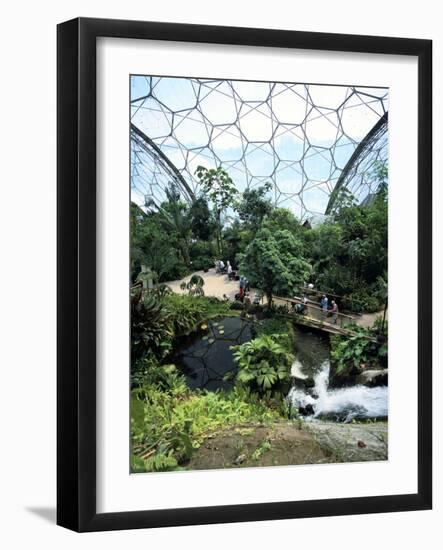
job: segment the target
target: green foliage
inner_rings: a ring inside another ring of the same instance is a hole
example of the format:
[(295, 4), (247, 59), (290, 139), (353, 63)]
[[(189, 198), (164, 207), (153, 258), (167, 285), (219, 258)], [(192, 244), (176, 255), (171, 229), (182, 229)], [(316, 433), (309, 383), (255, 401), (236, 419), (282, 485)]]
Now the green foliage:
[(202, 187), (203, 192), (213, 204), (216, 212), (220, 212), (231, 206), (232, 206), (234, 199), (238, 192), (232, 180), (227, 172), (220, 167), (213, 169), (209, 169), (199, 165), (196, 170), (196, 174)]
[(270, 408), (260, 400), (251, 397), (247, 391), (235, 387), (229, 394), (208, 392), (193, 392), (189, 390), (177, 395), (169, 391), (163, 391), (152, 385), (146, 385), (133, 390), (131, 400), (131, 431), (133, 456), (150, 454), (150, 459), (140, 462), (141, 459), (133, 458), (131, 467), (137, 471), (157, 471), (167, 456), (166, 467), (174, 468), (173, 459), (179, 465), (187, 462), (195, 449), (199, 447), (206, 438), (217, 430), (236, 424), (272, 422), (281, 418), (279, 412)]
[(334, 201), (332, 212), (334, 214), (339, 213), (342, 209), (351, 207), (356, 205), (356, 200), (352, 192), (345, 187), (341, 187), (339, 188), (335, 188), (331, 194), (330, 199)]
[(207, 202), (204, 196), (202, 196), (195, 199), (190, 208), (189, 212), (191, 223), (191, 227), (194, 237), (202, 241), (208, 241), (214, 232), (215, 228), (215, 223)]
[(260, 443), (252, 454), (251, 458), (256, 461), (260, 460), (264, 454), (272, 448), (271, 442), (267, 439), (264, 440), (260, 442)]
[(253, 326), (254, 336), (269, 335), (278, 335), (280, 343), (286, 347), (287, 351), (292, 352), (296, 343), (296, 339), (294, 329), (292, 322), (281, 317), (271, 317), (260, 321), (256, 321)]
[(173, 336), (173, 321), (168, 311), (164, 308), (161, 300), (155, 293), (147, 293), (143, 294), (140, 288), (133, 290), (131, 297), (131, 353), (132, 365), (139, 359), (150, 354), (159, 359), (163, 358), (168, 354), (171, 349), (171, 340)]
[(296, 237), (300, 236), (304, 233), (304, 229), (300, 222), (289, 209), (283, 208), (275, 207), (264, 220), (263, 226), (272, 232), (277, 231), (286, 230)]
[(287, 350), (286, 342), (282, 342), (281, 335), (269, 335), (263, 334), (263, 335), (239, 346), (234, 346), (234, 358), (238, 365), (237, 381), (240, 385), (244, 385), (257, 393), (268, 397), (277, 392), (282, 392), (290, 381), (290, 369), (295, 357)]
[(252, 285), (257, 287), (265, 293), (268, 299), (268, 306), (271, 305), (273, 294), (279, 294), (283, 296), (290, 296), (294, 294), (299, 285), (308, 279), (311, 271), (311, 266), (303, 256), (303, 246), (300, 240), (287, 230), (271, 231), (265, 228), (260, 230), (241, 257), (240, 266), (241, 270), (248, 278)]
[(188, 296), (204, 296), (204, 292), (203, 288), (204, 284), (204, 280), (201, 276), (194, 274), (187, 283), (185, 282), (181, 283), (180, 288), (183, 290), (188, 290)]
[[(381, 334), (381, 320), (376, 320), (372, 329), (367, 329), (354, 325), (347, 326), (357, 334), (351, 337), (346, 337), (335, 335), (331, 337), (331, 359), (337, 375), (341, 376), (356, 372), (359, 367), (387, 368), (387, 326), (384, 327), (384, 334)], [(376, 341), (367, 338), (368, 336), (377, 337)]]
[(245, 229), (238, 219), (235, 219), (233, 223), (223, 231), (224, 253), (224, 257), (231, 262), (232, 266), (237, 266), (238, 264), (237, 260), (238, 254), (245, 250), (246, 247), (252, 239), (253, 233), (249, 229)]
[(140, 387), (144, 385), (148, 385), (156, 388), (162, 391), (167, 391), (175, 395), (180, 395), (186, 392), (187, 388), (184, 377), (178, 373), (175, 365), (170, 364), (164, 365), (161, 364), (151, 355), (142, 358), (135, 363), (131, 379), (132, 387)]
[(192, 222), (189, 210), (186, 204), (181, 200), (179, 191), (176, 186), (171, 183), (166, 190), (167, 201), (163, 202), (159, 211), (159, 215), (163, 225), (168, 232), (174, 235), (179, 251), (186, 266), (190, 266), (190, 259), (189, 246), (191, 234), (191, 228)]
[(215, 249), (212, 244), (213, 243), (197, 240), (191, 244), (190, 252), (192, 269), (196, 271), (213, 268), (214, 264), (214, 257), (216, 256)]
[(228, 173), (220, 167), (213, 169), (209, 169), (199, 165), (196, 170), (196, 174), (204, 194), (213, 205), (215, 222), (216, 222), (218, 251), (220, 255), (223, 254), (222, 233), (222, 214), (230, 207), (234, 204), (235, 198), (238, 193), (234, 184)]
[(165, 297), (163, 301), (164, 308), (167, 312), (172, 323), (172, 329), (174, 336), (180, 336), (188, 333), (197, 328), (198, 324), (212, 317), (229, 312), (229, 303), (213, 298), (195, 295), (191, 296), (185, 295), (172, 294)]
[(155, 273), (155, 278), (159, 281), (173, 280), (186, 275), (187, 269), (181, 257), (179, 250), (175, 245), (174, 235), (166, 230), (157, 213), (146, 214), (135, 204), (131, 203), (131, 274), (133, 282), (140, 271), (142, 263), (147, 266)]
[(230, 303), (211, 297), (202, 296), (201, 277), (193, 276), (189, 284), (190, 295), (180, 295), (172, 293), (167, 285), (160, 285), (149, 291), (142, 293), (141, 288), (134, 289), (131, 294), (131, 353), (132, 375), (139, 377), (141, 364), (139, 360), (143, 358), (158, 360), (164, 359), (172, 349), (174, 338), (189, 333), (197, 328), (200, 323), (212, 317), (228, 313), (230, 309)]
[(172, 450), (167, 454), (160, 452), (153, 455), (144, 460), (144, 467), (143, 471), (153, 472), (170, 471), (176, 470), (178, 465), (176, 458), (175, 458)]
[(306, 246), (312, 259), (314, 278), (318, 288), (342, 296), (341, 307), (357, 312), (373, 312), (383, 308), (387, 291), (387, 236), (388, 228), (386, 192), (382, 190), (365, 206), (347, 203), (338, 205), (330, 219), (323, 224), (305, 233)]
[(257, 231), (259, 229), (264, 218), (272, 212), (272, 205), (267, 195), (273, 186), (269, 183), (265, 183), (264, 185), (253, 189), (246, 189), (242, 194), (241, 199), (236, 206), (237, 211), (240, 219), (246, 228), (253, 232)]

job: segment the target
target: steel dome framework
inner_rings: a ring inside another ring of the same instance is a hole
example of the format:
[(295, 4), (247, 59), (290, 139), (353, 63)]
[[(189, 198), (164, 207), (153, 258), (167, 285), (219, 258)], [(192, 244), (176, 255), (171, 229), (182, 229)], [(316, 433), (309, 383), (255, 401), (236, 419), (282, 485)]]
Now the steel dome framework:
[(388, 160), (388, 90), (384, 88), (236, 81), (144, 76), (131, 76), (131, 199), (141, 206), (153, 203), (159, 205), (165, 197), (164, 188), (172, 181), (178, 186), (185, 200), (190, 201), (200, 192), (195, 170), (199, 164), (208, 167), (221, 166), (228, 171), (240, 191), (272, 182), (271, 198), (276, 205), (289, 208), (302, 220), (327, 213), (331, 208), (335, 189), (346, 187), (360, 203), (376, 191), (379, 181), (377, 174), (381, 165), (386, 167)]

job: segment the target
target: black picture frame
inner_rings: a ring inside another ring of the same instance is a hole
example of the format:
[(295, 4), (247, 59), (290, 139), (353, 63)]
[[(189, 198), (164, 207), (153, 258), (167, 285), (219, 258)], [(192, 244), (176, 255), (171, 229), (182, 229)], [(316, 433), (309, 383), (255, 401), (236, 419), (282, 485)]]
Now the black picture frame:
[[(58, 302), (57, 435), (57, 524), (78, 531), (93, 531), (327, 516), (431, 509), (432, 505), (432, 233), (432, 44), (430, 40), (336, 34), (150, 22), (79, 18), (58, 25), (57, 173), (58, 189), (57, 298)], [(417, 494), (234, 505), (111, 513), (96, 513), (96, 251), (96, 41), (98, 37), (142, 39), (319, 50), (416, 56), (418, 60), (418, 355), (418, 489)]]

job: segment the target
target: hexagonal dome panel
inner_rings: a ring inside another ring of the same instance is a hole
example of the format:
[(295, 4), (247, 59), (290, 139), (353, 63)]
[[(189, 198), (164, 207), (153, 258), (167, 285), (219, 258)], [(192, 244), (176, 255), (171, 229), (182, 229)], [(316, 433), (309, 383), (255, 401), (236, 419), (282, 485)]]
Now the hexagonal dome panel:
[(132, 76), (131, 83), (131, 198), (142, 207), (148, 201), (159, 203), (164, 199), (166, 186), (174, 179), (185, 200), (192, 201), (200, 192), (195, 170), (199, 164), (211, 167), (221, 166), (228, 171), (240, 191), (248, 187), (256, 187), (268, 181), (274, 186), (268, 195), (276, 205), (290, 208), (301, 220), (326, 213), (332, 209), (336, 189), (345, 186), (359, 202), (378, 189), (380, 168), (388, 163), (388, 88), (377, 88), (295, 83), (275, 83), (150, 76)]

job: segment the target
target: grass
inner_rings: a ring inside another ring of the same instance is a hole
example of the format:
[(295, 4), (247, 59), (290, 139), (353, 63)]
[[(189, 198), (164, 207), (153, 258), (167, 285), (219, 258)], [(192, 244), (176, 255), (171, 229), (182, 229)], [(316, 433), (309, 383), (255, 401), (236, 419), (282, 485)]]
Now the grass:
[(131, 423), (133, 454), (132, 471), (161, 471), (162, 467), (166, 469), (175, 469), (189, 460), (194, 450), (199, 448), (205, 439), (218, 430), (234, 425), (251, 423), (269, 424), (282, 418), (277, 409), (270, 408), (268, 404), (245, 391), (237, 388), (228, 393), (218, 392), (192, 391), (183, 386), (178, 386), (167, 391), (158, 388), (154, 385), (138, 388), (133, 391), (131, 403)]

